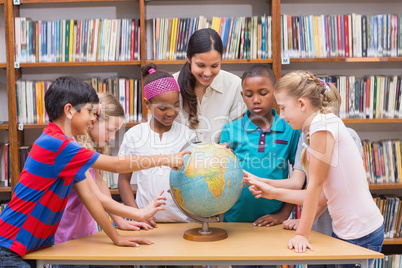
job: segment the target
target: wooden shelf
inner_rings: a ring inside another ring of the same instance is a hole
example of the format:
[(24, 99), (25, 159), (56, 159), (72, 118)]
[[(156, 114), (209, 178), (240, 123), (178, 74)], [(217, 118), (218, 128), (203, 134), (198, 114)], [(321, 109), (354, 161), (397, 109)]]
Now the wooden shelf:
[(370, 57), (354, 58), (334, 57), (332, 58), (290, 58), (290, 63), (301, 62), (341, 62), (358, 63), (381, 62), (402, 62), (402, 57)]
[[(41, 129), (46, 128), (48, 124), (47, 123), (45, 124), (25, 124), (23, 125), (23, 129)], [(128, 122), (123, 124), (124, 127), (132, 127), (136, 125), (142, 123), (140, 122)], [(1, 126), (0, 124), (0, 130), (1, 128), (2, 124)]]
[[(59, 3), (64, 3), (83, 2), (119, 2), (117, 1), (124, 2), (138, 2), (138, 0), (62, 0), (58, 1), (52, 0), (20, 0), (21, 4), (29, 4), (46, 3), (50, 4)], [(3, 1), (4, 3), (4, 0)]]
[(60, 62), (40, 63), (20, 63), (20, 67), (22, 68), (37, 67), (68, 67), (87, 66), (121, 66), (132, 65), (136, 65), (140, 66), (141, 62), (139, 61), (103, 61), (101, 62)]
[(123, 127), (132, 127), (141, 123), (143, 122), (127, 122), (123, 124)]
[(387, 245), (402, 245), (402, 238), (385, 238), (384, 241), (384, 243), (382, 244)]
[(290, 58), (290, 63), (301, 62), (345, 62), (346, 60), (346, 58), (335, 57), (333, 58)]
[[(6, 63), (0, 63), (0, 68), (6, 68), (7, 67)], [(1, 5), (1, 1), (0, 3)]]
[[(272, 59), (255, 59), (251, 60), (245, 59), (235, 59), (233, 60), (222, 60), (222, 64), (246, 64), (265, 63), (271, 63), (273, 62)], [(186, 62), (186, 60), (146, 60), (146, 63), (153, 63), (157, 65), (184, 65)]]
[(0, 129), (8, 129), (8, 124), (7, 123), (5, 124), (0, 124)]
[[(137, 190), (137, 184), (132, 184), (130, 185), (132, 190), (133, 194), (135, 194)], [(110, 189), (111, 194), (114, 195), (119, 195), (119, 193), (118, 189)]]
[(0, 186), (0, 192), (7, 192), (11, 193), (11, 187), (2, 186), (1, 188)]
[(397, 118), (391, 119), (380, 118), (378, 119), (355, 119), (351, 118), (349, 119), (342, 119), (345, 124), (361, 124), (380, 123), (402, 123), (402, 119), (395, 119)]
[(393, 189), (402, 189), (402, 183), (386, 183), (382, 184), (369, 184), (369, 189), (372, 190), (376, 190)]
[(47, 124), (23, 124), (23, 129), (42, 129), (47, 127)]

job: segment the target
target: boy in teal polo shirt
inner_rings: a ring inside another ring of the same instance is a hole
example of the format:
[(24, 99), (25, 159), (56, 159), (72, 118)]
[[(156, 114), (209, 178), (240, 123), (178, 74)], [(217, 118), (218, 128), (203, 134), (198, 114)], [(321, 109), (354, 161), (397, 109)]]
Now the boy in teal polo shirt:
[[(220, 143), (227, 143), (234, 152), (243, 169), (257, 176), (267, 178), (279, 180), (288, 178), (289, 172), (289, 165), (294, 163), (300, 132), (291, 128), (284, 120), (280, 119), (278, 113), (273, 109), (274, 99), (274, 86), (276, 79), (272, 70), (265, 64), (256, 64), (247, 69), (242, 76), (242, 97), (247, 106), (248, 110), (243, 117), (225, 125), (221, 135)], [(248, 186), (242, 189), (241, 195), (235, 205), (223, 215), (227, 222), (252, 222), (257, 226), (272, 226), (281, 223), (288, 218), (293, 208), (292, 204), (287, 204), (277, 200), (257, 199), (249, 192)]]

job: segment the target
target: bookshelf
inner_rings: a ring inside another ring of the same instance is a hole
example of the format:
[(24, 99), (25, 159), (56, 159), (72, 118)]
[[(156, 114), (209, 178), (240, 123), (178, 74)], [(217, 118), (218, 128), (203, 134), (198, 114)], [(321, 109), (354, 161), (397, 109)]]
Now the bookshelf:
[[(358, 78), (372, 75), (402, 75), (401, 70), (402, 57), (395, 57), (389, 56), (363, 57), (334, 57), (326, 58), (289, 57), (289, 64), (281, 65), (281, 73), (283, 74), (300, 69), (306, 69), (318, 74), (337, 75), (354, 75)], [(402, 10), (402, 2), (395, 0), (387, 0), (379, 2), (371, 0), (351, 0), (353, 1), (341, 0), (336, 1), (332, 0), (323, 2), (316, 0), (307, 0), (296, 2), (289, 0), (281, 0), (281, 14), (286, 14), (296, 16), (306, 16), (311, 15), (318, 16), (322, 14), (327, 15), (351, 14), (352, 13), (370, 15), (394, 13), (397, 10)], [(361, 119), (357, 118), (346, 118), (342, 120), (347, 126), (356, 130), (362, 140), (367, 139), (374, 141), (386, 139), (399, 139), (402, 135), (402, 119), (390, 118)], [(401, 197), (402, 191), (402, 185), (399, 181), (398, 183), (375, 184), (369, 184), (370, 192), (377, 194), (395, 194)], [(402, 243), (402, 238), (385, 238), (383, 252), (392, 252), (392, 254), (401, 254), (400, 246)]]
[[(272, 16), (272, 58), (264, 59), (223, 59), (223, 68), (240, 76), (248, 64), (259, 63), (270, 64), (277, 77), (292, 70), (301, 69), (311, 70), (315, 73), (334, 75), (353, 74), (357, 77), (382, 74), (387, 75), (401, 75), (402, 57), (386, 56), (371, 57), (289, 58), (289, 64), (282, 64), (281, 14), (287, 14), (300, 16), (326, 14), (330, 15), (347, 14), (352, 12), (369, 15), (390, 13), (402, 9), (401, 0), (385, 0), (380, 3), (374, 0), (329, 0), (324, 2), (319, 0), (305, 0), (296, 2), (291, 0), (251, 0), (246, 3), (242, 0), (208, 0), (204, 1), (182, 0), (117, 0), (66, 0), (62, 1), (46, 0), (20, 0), (20, 5), (14, 5), (12, 0), (0, 0), (0, 11), (4, 16), (5, 23), (3, 33), (0, 25), (0, 34), (4, 34), (5, 45), (0, 44), (0, 51), (5, 51), (6, 58), (0, 58), (0, 77), (5, 77), (7, 90), (5, 94), (0, 88), (0, 94), (7, 95), (7, 107), (0, 101), (0, 109), (6, 108), (7, 119), (0, 119), (9, 123), (0, 125), (0, 132), (8, 133), (10, 144), (11, 175), (12, 175), (11, 187), (0, 187), (0, 192), (11, 192), (18, 181), (19, 159), (18, 147), (26, 141), (38, 134), (47, 124), (29, 124), (19, 125), (17, 110), (16, 83), (20, 78), (29, 80), (44, 79), (52, 79), (62, 75), (70, 75), (83, 79), (99, 74), (104, 77), (117, 74), (129, 77), (140, 77), (140, 67), (148, 63), (152, 62), (173, 73), (180, 70), (186, 60), (157, 60), (149, 56), (152, 48), (147, 37), (151, 30), (146, 22), (154, 18), (175, 17), (197, 17), (201, 15), (207, 16), (210, 21), (212, 16), (225, 17), (258, 16), (265, 14)], [(14, 36), (15, 38), (14, 18), (19, 16), (39, 20), (114, 18), (135, 18), (140, 20), (140, 60), (72, 62), (48, 62), (20, 63), (18, 68), (14, 68), (15, 56)], [(358, 132), (362, 139), (380, 140), (386, 138), (400, 138), (402, 134), (402, 119), (362, 119), (348, 118), (343, 121)], [(392, 190), (401, 195), (402, 183), (392, 183), (390, 184), (373, 184), (369, 186), (372, 191)], [(127, 122), (119, 133), (121, 140), (125, 130), (139, 122)], [(391, 244), (402, 245), (402, 239), (386, 240), (386, 245)], [(142, 119), (146, 121), (146, 112), (143, 106)]]

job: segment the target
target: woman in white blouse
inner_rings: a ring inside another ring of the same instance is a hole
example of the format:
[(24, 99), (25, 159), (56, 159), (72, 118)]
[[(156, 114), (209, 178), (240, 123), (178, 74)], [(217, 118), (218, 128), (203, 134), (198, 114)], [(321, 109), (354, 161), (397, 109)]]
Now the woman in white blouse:
[(180, 87), (181, 111), (176, 120), (195, 130), (199, 141), (212, 142), (218, 143), (220, 139), (220, 134), (224, 125), (229, 122), (240, 117), (246, 110), (241, 94), (241, 79), (237, 76), (221, 69), (221, 65), (223, 50), (223, 46), (222, 41), (218, 33), (212, 29), (206, 28), (195, 31), (189, 39), (186, 58), (187, 60), (181, 71), (173, 75), (177, 81)]

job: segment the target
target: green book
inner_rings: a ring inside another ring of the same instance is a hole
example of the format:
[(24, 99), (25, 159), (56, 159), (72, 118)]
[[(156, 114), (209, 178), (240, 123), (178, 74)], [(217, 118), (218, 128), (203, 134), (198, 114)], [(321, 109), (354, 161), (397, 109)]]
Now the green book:
[(63, 61), (68, 62), (69, 60), (69, 54), (70, 38), (70, 20), (66, 20), (66, 24), (65, 39), (65, 60)]

